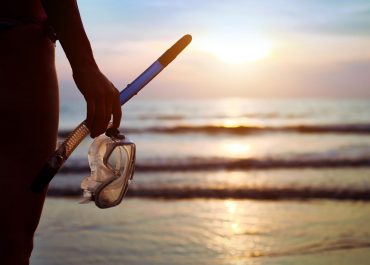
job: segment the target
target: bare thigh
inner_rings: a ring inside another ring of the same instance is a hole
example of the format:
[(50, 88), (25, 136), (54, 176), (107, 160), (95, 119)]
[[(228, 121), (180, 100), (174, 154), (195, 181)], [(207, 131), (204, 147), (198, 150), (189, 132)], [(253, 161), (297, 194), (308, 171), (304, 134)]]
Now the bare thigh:
[(0, 31), (0, 139), (1, 143), (0, 164), (0, 251), (0, 264), (28, 264), (33, 245), (33, 236), (39, 222), (40, 217), (45, 197), (45, 194), (35, 194), (30, 191), (30, 185), (35, 176), (42, 165), (55, 148), (58, 123), (58, 92), (57, 81), (54, 64), (54, 45), (47, 37), (43, 30), (41, 25), (29, 25), (6, 31)]

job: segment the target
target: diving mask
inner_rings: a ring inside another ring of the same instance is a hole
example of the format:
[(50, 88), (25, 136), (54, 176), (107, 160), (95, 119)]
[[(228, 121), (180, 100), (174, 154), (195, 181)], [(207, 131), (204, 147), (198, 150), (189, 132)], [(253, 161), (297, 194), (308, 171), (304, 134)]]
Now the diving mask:
[(81, 184), (84, 200), (80, 203), (86, 203), (93, 200), (98, 208), (108, 208), (118, 205), (122, 200), (127, 191), (129, 184), (133, 177), (135, 165), (135, 144), (127, 138), (121, 134), (109, 137), (103, 134), (96, 138), (91, 145), (88, 152), (88, 158), (91, 171), (91, 175), (84, 178)]

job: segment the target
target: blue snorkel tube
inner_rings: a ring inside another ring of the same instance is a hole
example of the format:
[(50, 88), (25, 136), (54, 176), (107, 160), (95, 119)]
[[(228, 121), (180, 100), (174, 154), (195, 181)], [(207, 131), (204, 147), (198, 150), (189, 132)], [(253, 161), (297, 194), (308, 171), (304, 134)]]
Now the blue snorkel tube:
[[(90, 132), (86, 124), (86, 121), (83, 121), (71, 132), (65, 140), (57, 149), (50, 158), (49, 158), (36, 177), (31, 186), (32, 191), (36, 193), (41, 193), (45, 189), (67, 159), (81, 142)], [(190, 43), (192, 39), (191, 35), (185, 35), (180, 39), (161, 56), (128, 86), (120, 92), (120, 103), (123, 105), (139, 92), (144, 87), (156, 76), (170, 63), (174, 60), (181, 51)]]
[(174, 60), (181, 51), (190, 43), (192, 39), (191, 35), (185, 35), (180, 39), (170, 48), (161, 56), (137, 78), (123, 90), (120, 93), (120, 102), (122, 106), (124, 104), (134, 96), (156, 76), (170, 63)]

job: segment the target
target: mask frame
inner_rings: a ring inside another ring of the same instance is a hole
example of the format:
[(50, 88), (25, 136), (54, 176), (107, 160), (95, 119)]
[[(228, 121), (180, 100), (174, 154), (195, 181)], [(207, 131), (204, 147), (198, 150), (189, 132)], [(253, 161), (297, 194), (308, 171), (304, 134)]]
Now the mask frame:
[[(84, 200), (80, 203), (86, 203), (90, 201), (94, 201), (97, 207), (103, 209), (113, 207), (120, 204), (128, 189), (128, 186), (134, 176), (136, 156), (136, 145), (127, 138), (122, 135), (119, 137), (115, 137), (102, 135), (95, 139), (90, 148), (89, 153), (93, 150), (93, 157), (97, 156), (99, 158), (92, 158), (94, 162), (94, 165), (90, 164), (90, 154), (89, 157), (89, 162), (91, 169), (91, 175), (85, 177), (81, 184), (81, 187), (84, 191)], [(85, 195), (87, 192), (87, 198)]]
[[(136, 153), (136, 146), (133, 142), (126, 138), (122, 139), (110, 138), (114, 141), (109, 147), (106, 152), (104, 156), (103, 161), (104, 165), (113, 172), (116, 170), (112, 167), (108, 161), (114, 150), (116, 148), (121, 146), (125, 152), (127, 159), (128, 163), (126, 163), (125, 168), (123, 174), (125, 175), (123, 181), (124, 181), (123, 186), (117, 199), (112, 202), (106, 203), (101, 197), (103, 191), (110, 185), (114, 182), (119, 180), (120, 176), (116, 176), (116, 173), (114, 173), (114, 176), (104, 182), (97, 187), (93, 195), (93, 199), (97, 207), (104, 209), (104, 208), (108, 208), (113, 207), (120, 204), (128, 189), (129, 184), (133, 178), (135, 169)], [(131, 146), (132, 150), (131, 157), (126, 148), (123, 148), (126, 146)]]

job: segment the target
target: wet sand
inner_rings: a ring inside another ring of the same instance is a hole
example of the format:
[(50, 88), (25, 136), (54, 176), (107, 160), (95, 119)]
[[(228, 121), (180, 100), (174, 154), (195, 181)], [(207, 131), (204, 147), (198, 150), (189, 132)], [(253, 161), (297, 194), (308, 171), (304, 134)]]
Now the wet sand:
[(94, 204), (84, 205), (77, 204), (79, 198), (54, 198), (48, 197), (41, 222), (35, 238), (35, 248), (31, 261), (31, 265), (93, 264), (259, 264), (367, 264), (370, 259), (370, 227), (368, 223), (370, 216), (370, 203), (358, 201), (309, 200), (303, 201), (226, 200), (218, 199), (169, 200), (151, 199), (127, 199), (118, 207), (106, 210), (97, 209)]

